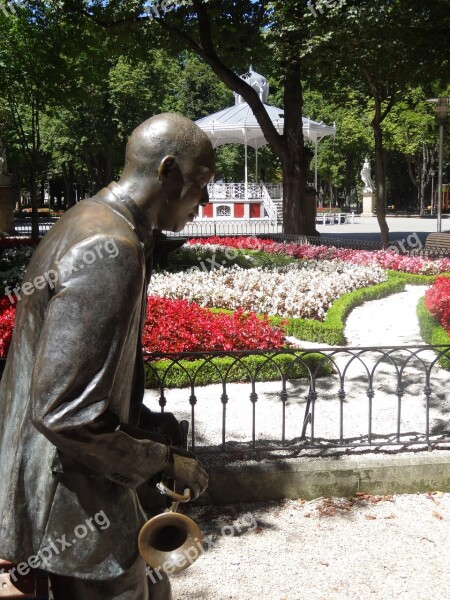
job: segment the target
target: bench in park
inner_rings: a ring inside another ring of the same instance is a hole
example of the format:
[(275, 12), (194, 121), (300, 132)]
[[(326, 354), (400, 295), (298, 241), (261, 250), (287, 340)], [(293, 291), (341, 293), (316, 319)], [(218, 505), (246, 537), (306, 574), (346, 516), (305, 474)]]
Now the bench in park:
[(446, 233), (430, 233), (427, 237), (425, 241), (425, 248), (431, 254), (439, 256), (450, 256), (450, 234)]
[(343, 213), (318, 213), (316, 216), (316, 223), (320, 223), (325, 225), (342, 224), (354, 223), (354, 213), (352, 212), (351, 214)]

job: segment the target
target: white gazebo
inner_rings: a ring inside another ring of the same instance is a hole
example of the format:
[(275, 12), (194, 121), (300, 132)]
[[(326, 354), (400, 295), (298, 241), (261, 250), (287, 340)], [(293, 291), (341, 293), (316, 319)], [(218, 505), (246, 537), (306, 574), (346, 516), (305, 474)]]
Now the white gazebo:
[[(196, 123), (209, 137), (214, 147), (226, 144), (236, 143), (245, 144), (245, 188), (247, 197), (248, 181), (247, 147), (251, 145), (256, 151), (256, 173), (258, 172), (257, 159), (257, 149), (268, 143), (250, 107), (239, 94), (235, 94), (235, 105), (200, 119)], [(277, 131), (281, 134), (284, 129), (284, 110), (267, 104), (269, 89), (268, 79), (255, 72), (250, 66), (250, 71), (240, 77), (256, 90)], [(322, 122), (318, 122), (302, 117), (304, 136), (314, 144), (315, 152), (315, 187), (317, 191), (317, 152), (319, 142), (325, 137), (336, 133), (335, 125), (329, 126)]]

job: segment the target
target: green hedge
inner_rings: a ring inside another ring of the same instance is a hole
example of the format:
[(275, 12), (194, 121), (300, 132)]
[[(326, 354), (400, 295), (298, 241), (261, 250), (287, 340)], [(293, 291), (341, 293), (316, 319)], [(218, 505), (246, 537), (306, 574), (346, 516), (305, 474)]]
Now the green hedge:
[[(420, 330), (421, 335), (425, 342), (431, 345), (450, 345), (450, 339), (447, 332), (427, 309), (425, 305), (425, 298), (420, 298), (417, 308), (417, 314), (419, 322)], [(438, 361), (441, 367), (447, 370), (450, 370), (450, 355), (448, 356), (442, 356)]]
[(412, 274), (398, 271), (388, 270), (387, 272), (389, 276), (399, 279), (404, 280), (405, 284), (416, 285), (432, 285), (438, 276), (445, 276), (450, 277), (450, 272), (445, 272), (438, 275), (430, 275)]
[(316, 376), (329, 374), (333, 371), (331, 364), (324, 356), (317, 353), (309, 354), (303, 358), (303, 362), (297, 358), (301, 356), (302, 351), (288, 352), (284, 354), (251, 355), (242, 357), (238, 360), (231, 356), (204, 358), (192, 360), (181, 360), (178, 364), (169, 359), (145, 364), (146, 378), (146, 387), (151, 389), (158, 388), (164, 375), (168, 371), (164, 384), (164, 388), (179, 388), (188, 387), (193, 383), (197, 386), (208, 385), (222, 382), (225, 378), (228, 383), (249, 381), (253, 377), (259, 381), (273, 381), (280, 380), (280, 372), (290, 379), (308, 378), (309, 374), (308, 367)]

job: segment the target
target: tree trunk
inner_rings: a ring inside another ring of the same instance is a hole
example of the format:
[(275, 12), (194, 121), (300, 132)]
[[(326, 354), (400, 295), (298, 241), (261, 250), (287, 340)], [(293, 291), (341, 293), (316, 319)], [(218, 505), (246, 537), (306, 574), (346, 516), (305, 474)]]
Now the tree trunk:
[(352, 189), (354, 181), (353, 172), (353, 155), (347, 154), (345, 162), (345, 205), (350, 207), (351, 199)]
[(301, 78), (302, 73), (299, 57), (286, 57), (284, 88), (284, 117), (283, 152), (281, 157), (283, 178), (283, 233), (288, 234), (314, 236), (320, 235), (315, 227), (316, 205), (316, 198), (307, 200), (306, 190), (309, 165), (313, 155), (312, 151), (304, 145), (302, 117), (303, 100)]
[(383, 139), (381, 124), (382, 120), (382, 110), (381, 101), (375, 97), (375, 115), (372, 121), (372, 127), (374, 132), (375, 146), (375, 161), (376, 183), (376, 203), (377, 219), (380, 227), (381, 237), (381, 243), (384, 249), (389, 245), (389, 229), (386, 220), (386, 190), (385, 186), (386, 176), (385, 160), (384, 156)]
[(293, 154), (289, 154), (283, 162), (283, 233), (288, 234), (312, 236), (318, 236), (320, 235), (315, 226), (316, 207), (315, 198), (308, 201), (306, 193), (307, 173), (305, 169), (298, 169), (300, 159)]
[(420, 211), (420, 216), (425, 216), (426, 212), (427, 205), (425, 195), (426, 190), (429, 179), (428, 174), (429, 173), (428, 166), (428, 152), (424, 143), (422, 146), (422, 163), (419, 181), (418, 192), (418, 196)]
[(219, 78), (231, 89), (240, 94), (249, 105), (255, 116), (269, 145), (282, 162), (283, 182), (283, 233), (306, 235), (318, 235), (315, 226), (315, 200), (312, 208), (307, 205), (306, 192), (309, 152), (305, 152), (302, 124), (302, 110), (303, 104), (300, 57), (298, 33), (290, 31), (283, 35), (280, 44), (280, 51), (283, 55), (284, 81), (284, 131), (282, 136), (278, 133), (256, 91), (252, 88), (223, 63), (218, 56), (214, 45), (208, 11), (204, 3), (199, 0), (192, 0), (199, 22), (200, 45), (182, 33), (189, 46), (208, 64)]

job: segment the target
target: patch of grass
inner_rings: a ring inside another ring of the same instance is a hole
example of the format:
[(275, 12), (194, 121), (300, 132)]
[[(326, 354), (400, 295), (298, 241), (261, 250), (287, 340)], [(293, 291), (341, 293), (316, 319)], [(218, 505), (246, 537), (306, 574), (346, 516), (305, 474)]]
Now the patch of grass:
[(221, 383), (225, 380), (229, 383), (234, 382), (246, 382), (254, 379), (260, 381), (273, 381), (280, 380), (282, 375), (290, 379), (308, 378), (310, 373), (320, 376), (327, 375), (333, 371), (330, 361), (325, 357), (317, 353), (309, 353), (304, 357), (302, 351), (288, 351), (281, 354), (270, 353), (245, 355), (236, 357), (232, 356), (208, 356), (192, 360), (165, 359), (145, 364), (146, 380), (146, 387), (152, 389), (159, 388), (162, 382), (165, 388), (178, 388), (189, 387), (193, 384), (200, 386)]
[[(421, 298), (418, 303), (417, 310), (417, 314), (419, 322), (421, 336), (427, 344), (434, 345), (445, 345), (450, 346), (450, 339), (447, 332), (427, 309), (425, 305), (425, 298)], [(450, 370), (450, 350), (440, 357), (438, 362), (441, 367), (447, 370)]]

